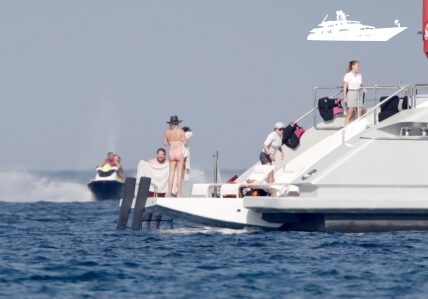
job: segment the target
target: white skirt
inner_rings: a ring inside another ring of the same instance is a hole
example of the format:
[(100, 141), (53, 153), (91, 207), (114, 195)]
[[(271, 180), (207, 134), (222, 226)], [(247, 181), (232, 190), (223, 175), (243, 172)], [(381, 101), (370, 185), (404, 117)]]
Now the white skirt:
[(359, 95), (359, 90), (348, 90), (347, 95), (347, 107), (350, 108), (363, 107), (363, 103), (361, 98)]

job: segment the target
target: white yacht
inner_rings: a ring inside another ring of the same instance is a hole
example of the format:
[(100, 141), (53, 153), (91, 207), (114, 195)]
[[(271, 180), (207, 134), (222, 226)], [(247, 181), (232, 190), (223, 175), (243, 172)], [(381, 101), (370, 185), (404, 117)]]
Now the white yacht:
[(387, 41), (394, 36), (408, 28), (406, 27), (401, 27), (399, 21), (395, 20), (396, 27), (382, 28), (376, 28), (372, 26), (364, 25), (357, 21), (348, 20), (346, 14), (342, 11), (336, 11), (336, 20), (330, 21), (326, 21), (328, 14), (318, 27), (311, 30), (306, 40), (331, 41)]
[[(327, 123), (320, 119), (316, 104), (322, 92), (332, 93), (329, 88), (315, 88), (314, 107), (299, 120), (313, 118), (313, 126), (303, 134), (300, 146), (294, 149), (284, 147), (286, 160), (277, 160), (272, 167), (275, 173), (275, 184), (269, 184), (265, 182), (267, 174), (272, 168), (257, 163), (240, 176), (235, 182), (222, 184), (194, 184), (190, 198), (176, 198), (148, 197), (145, 207), (147, 211), (187, 219), (207, 225), (235, 228), (252, 227), (288, 230), (358, 232), (417, 229), (428, 230), (428, 182), (426, 153), (428, 153), (428, 85), (398, 85), (368, 86), (370, 96), (366, 98), (366, 107), (372, 106), (366, 113), (344, 128), (342, 116)], [(409, 98), (410, 109), (404, 109), (379, 123), (378, 116), (381, 108), (396, 95)], [(253, 191), (262, 189), (268, 192), (269, 196), (255, 196)], [(329, 97), (337, 97), (342, 91), (337, 87)]]

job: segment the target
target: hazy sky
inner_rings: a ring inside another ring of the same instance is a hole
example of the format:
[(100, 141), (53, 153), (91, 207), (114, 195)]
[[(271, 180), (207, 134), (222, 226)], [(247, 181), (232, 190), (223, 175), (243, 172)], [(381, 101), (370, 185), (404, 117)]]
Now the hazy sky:
[[(151, 158), (159, 147), (170, 116), (177, 114), (195, 133), (190, 141), (192, 166), (201, 169), (212, 169), (212, 153), (219, 149), (222, 169), (243, 169), (256, 162), (262, 143), (276, 121), (290, 122), (312, 106), (314, 86), (341, 85), (347, 62), (352, 59), (360, 59), (365, 84), (406, 82), (411, 83), (427, 83), (427, 61), (422, 51), (421, 36), (416, 33), (421, 27), (421, 0), (332, 1), (306, 0), (295, 1), (275, 0), (199, 0), (187, 1), (101, 0), (37, 1), (1, 0), (0, 5), (0, 76), (1, 118), (1, 169), (25, 168), (41, 170), (90, 169), (103, 159), (107, 151), (114, 150), (122, 156), (125, 168), (135, 168), (138, 160)], [(387, 42), (323, 42), (306, 40), (310, 30), (318, 25), (326, 15), (332, 20), (337, 10), (342, 10), (353, 20), (377, 27), (393, 27), (396, 19), (407, 29)]]

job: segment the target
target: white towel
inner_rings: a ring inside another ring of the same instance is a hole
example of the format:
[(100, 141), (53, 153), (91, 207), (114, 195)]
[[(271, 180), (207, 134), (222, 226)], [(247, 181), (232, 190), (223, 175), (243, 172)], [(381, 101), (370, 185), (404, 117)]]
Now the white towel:
[[(162, 193), (167, 193), (168, 189), (169, 163), (167, 162), (163, 164), (152, 164), (147, 162), (141, 159), (138, 164), (137, 173), (137, 185), (139, 181), (139, 178), (143, 176), (151, 178), (151, 183), (157, 186), (157, 192)], [(155, 192), (154, 188), (151, 184), (150, 191)]]
[[(188, 181), (191, 167), (190, 164), (190, 153), (189, 144), (188, 142), (186, 146), (185, 144), (185, 154), (184, 156), (186, 159), (185, 167), (184, 172), (184, 181)], [(184, 133), (186, 138), (188, 141), (192, 136), (193, 135), (192, 131), (188, 131)]]

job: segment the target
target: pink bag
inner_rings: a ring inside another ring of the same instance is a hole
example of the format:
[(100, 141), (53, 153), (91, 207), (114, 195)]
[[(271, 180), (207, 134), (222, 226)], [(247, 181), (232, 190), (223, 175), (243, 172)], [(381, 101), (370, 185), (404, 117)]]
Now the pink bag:
[(341, 104), (342, 100), (342, 99), (337, 98), (336, 101), (337, 106), (333, 107), (333, 116), (335, 117), (339, 115), (342, 115), (344, 110)]
[(295, 135), (300, 139), (302, 134), (306, 131), (305, 130), (303, 127), (298, 127), (294, 132)]

